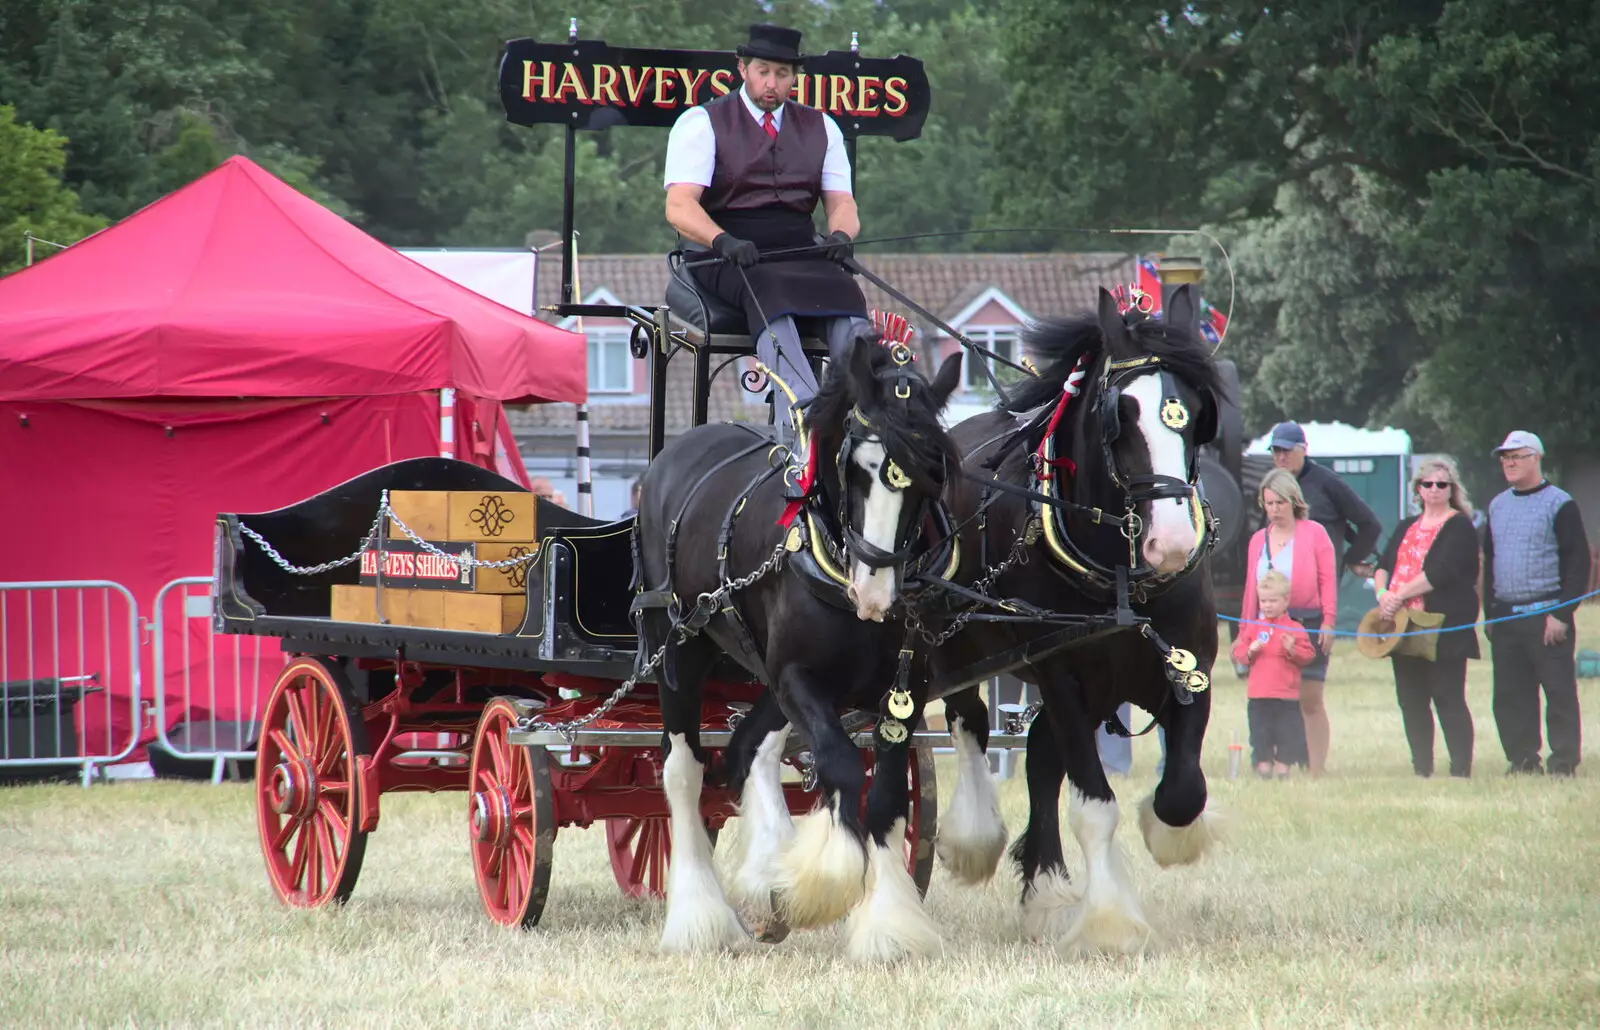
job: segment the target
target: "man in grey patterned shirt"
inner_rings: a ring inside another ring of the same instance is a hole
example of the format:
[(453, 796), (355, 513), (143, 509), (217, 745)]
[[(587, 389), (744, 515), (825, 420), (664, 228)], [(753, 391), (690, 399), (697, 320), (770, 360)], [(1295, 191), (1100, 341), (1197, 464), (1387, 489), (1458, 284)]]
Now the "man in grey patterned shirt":
[(1540, 688), (1544, 690), (1550, 755), (1546, 767), (1551, 775), (1573, 775), (1580, 760), (1581, 734), (1575, 663), (1575, 601), (1587, 591), (1591, 557), (1581, 516), (1574, 499), (1544, 478), (1541, 467), (1544, 448), (1538, 436), (1521, 430), (1512, 432), (1493, 453), (1499, 458), (1509, 488), (1490, 501), (1484, 526), (1484, 611), (1488, 620), (1520, 615), (1563, 604), (1547, 615), (1517, 618), (1487, 627), (1493, 657), (1493, 711), (1511, 773), (1541, 771)]

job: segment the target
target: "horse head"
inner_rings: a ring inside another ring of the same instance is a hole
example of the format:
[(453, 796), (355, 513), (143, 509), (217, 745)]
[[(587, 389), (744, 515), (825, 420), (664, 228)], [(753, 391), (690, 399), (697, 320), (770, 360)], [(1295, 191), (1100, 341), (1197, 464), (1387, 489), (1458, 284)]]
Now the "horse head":
[(1084, 412), (1087, 456), (1099, 450), (1103, 470), (1124, 495), (1127, 506), (1138, 518), (1140, 557), (1158, 575), (1183, 570), (1200, 544), (1202, 521), (1197, 489), (1199, 448), (1215, 438), (1222, 385), (1207, 345), (1192, 330), (1196, 306), (1192, 287), (1187, 283), (1174, 292), (1161, 319), (1151, 319), (1134, 310), (1123, 314), (1112, 294), (1102, 288), (1096, 317), (1105, 344)]
[(927, 507), (938, 502), (946, 481), (959, 467), (959, 454), (940, 421), (940, 414), (957, 385), (960, 373), (960, 354), (945, 359), (931, 383), (913, 366), (911, 351), (904, 344), (884, 345), (865, 333), (854, 341), (848, 360), (832, 367), (825, 383), (807, 410), (806, 423), (817, 462), (817, 478), (825, 510), (836, 513), (837, 529), (850, 562), (848, 595), (862, 620), (882, 621), (897, 599), (904, 568), (921, 541)]

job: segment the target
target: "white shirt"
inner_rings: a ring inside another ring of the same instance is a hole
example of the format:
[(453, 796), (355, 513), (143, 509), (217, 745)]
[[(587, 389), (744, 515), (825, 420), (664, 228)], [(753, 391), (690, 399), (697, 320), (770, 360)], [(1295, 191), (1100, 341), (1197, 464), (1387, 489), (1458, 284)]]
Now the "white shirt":
[[(670, 130), (665, 164), (664, 188), (677, 182), (710, 187), (715, 166), (716, 147), (714, 130), (705, 107), (701, 105), (689, 109), (681, 115)], [(851, 170), (841, 131), (832, 116), (823, 111), (827, 142), (820, 187), (824, 192), (851, 193)], [(765, 113), (750, 98), (742, 86), (738, 95), (752, 118), (760, 125)], [(782, 105), (772, 113), (775, 126), (781, 131), (784, 109)]]

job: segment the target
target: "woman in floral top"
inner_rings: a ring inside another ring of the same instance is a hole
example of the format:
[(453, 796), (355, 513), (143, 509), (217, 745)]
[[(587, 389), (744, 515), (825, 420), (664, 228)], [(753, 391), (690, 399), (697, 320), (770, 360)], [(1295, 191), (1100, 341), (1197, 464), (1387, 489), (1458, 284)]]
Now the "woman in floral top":
[(1390, 538), (1373, 581), (1379, 591), (1378, 608), (1389, 619), (1403, 606), (1443, 614), (1435, 661), (1408, 655), (1392, 655), (1398, 700), (1416, 774), (1430, 777), (1434, 764), (1434, 710), (1449, 752), (1451, 776), (1470, 776), (1475, 728), (1465, 698), (1466, 662), (1481, 657), (1475, 629), (1451, 629), (1475, 624), (1478, 609), (1479, 541), (1471, 520), (1471, 509), (1454, 462), (1442, 457), (1421, 461), (1414, 472), (1410, 489), (1422, 512), (1400, 523)]

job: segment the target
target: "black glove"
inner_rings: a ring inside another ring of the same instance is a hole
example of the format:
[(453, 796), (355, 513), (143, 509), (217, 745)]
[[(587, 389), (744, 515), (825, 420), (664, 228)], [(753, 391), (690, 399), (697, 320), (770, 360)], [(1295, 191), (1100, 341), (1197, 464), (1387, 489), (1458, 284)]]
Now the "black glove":
[(712, 241), (712, 251), (732, 264), (742, 268), (749, 268), (757, 263), (760, 256), (759, 251), (754, 243), (738, 238), (724, 231)]
[(825, 243), (829, 245), (822, 253), (827, 260), (842, 264), (853, 256), (853, 242), (850, 236), (842, 230), (835, 230), (827, 236)]

